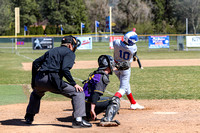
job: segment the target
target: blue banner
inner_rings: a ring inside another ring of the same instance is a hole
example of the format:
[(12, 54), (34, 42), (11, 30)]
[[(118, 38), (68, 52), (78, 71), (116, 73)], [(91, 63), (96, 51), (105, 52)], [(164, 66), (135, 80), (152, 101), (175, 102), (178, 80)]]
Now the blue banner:
[(109, 32), (110, 30), (110, 16), (107, 16), (106, 19), (106, 32)]
[(151, 49), (162, 48), (169, 48), (169, 36), (149, 36), (149, 47), (150, 49), (153, 48)]
[(27, 25), (26, 27), (24, 24), (24, 31), (28, 31)]
[(84, 28), (85, 28), (85, 24), (83, 23), (81, 23), (81, 27)]
[(97, 26), (98, 28), (100, 23), (97, 21), (95, 21), (96, 28)]

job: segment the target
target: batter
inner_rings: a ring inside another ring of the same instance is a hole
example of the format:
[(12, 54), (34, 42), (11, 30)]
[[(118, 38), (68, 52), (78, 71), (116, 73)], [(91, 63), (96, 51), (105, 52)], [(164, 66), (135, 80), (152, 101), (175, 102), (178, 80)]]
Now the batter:
[(118, 64), (126, 64), (126, 66), (123, 65), (123, 66), (118, 69), (114, 71), (116, 75), (120, 81), (120, 84), (119, 91), (115, 93), (115, 97), (116, 96), (120, 98), (125, 94), (126, 94), (131, 104), (130, 109), (144, 109), (144, 107), (138, 104), (134, 99), (131, 92), (130, 86), (130, 82), (131, 70), (130, 65), (133, 60), (134, 56), (137, 51), (137, 47), (136, 43), (138, 40), (137, 34), (135, 32), (131, 31), (129, 32), (128, 32), (124, 35), (124, 39), (123, 43), (120, 39), (114, 41), (113, 43), (114, 51), (114, 59), (117, 65)]

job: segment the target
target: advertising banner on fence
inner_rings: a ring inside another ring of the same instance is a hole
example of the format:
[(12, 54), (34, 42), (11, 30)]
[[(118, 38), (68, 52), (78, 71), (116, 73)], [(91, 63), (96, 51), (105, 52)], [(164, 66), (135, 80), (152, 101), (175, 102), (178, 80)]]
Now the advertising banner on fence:
[(92, 37), (77, 37), (77, 40), (78, 38), (81, 42), (81, 44), (77, 49), (81, 50), (79, 49), (92, 49)]
[(110, 36), (109, 44), (109, 48), (112, 49), (113, 49), (113, 41), (119, 39), (123, 41), (124, 41), (123, 38), (123, 36)]
[(200, 36), (186, 36), (186, 47), (200, 47)]
[(36, 50), (49, 49), (53, 48), (54, 44), (53, 46), (54, 42), (54, 39), (49, 37), (44, 37), (46, 38), (41, 37), (39, 38), (32, 38), (32, 42), (33, 50)]
[(150, 49), (165, 48), (169, 48), (169, 36), (149, 36), (149, 47)]
[(109, 32), (110, 30), (110, 16), (107, 16), (106, 19), (106, 32)]

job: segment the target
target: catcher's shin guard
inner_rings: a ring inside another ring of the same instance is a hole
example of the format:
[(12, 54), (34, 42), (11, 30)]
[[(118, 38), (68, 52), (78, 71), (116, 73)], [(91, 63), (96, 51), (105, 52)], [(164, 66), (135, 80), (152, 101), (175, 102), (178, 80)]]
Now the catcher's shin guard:
[(106, 122), (111, 122), (112, 121), (114, 117), (117, 113), (120, 108), (120, 99), (118, 97), (114, 96), (115, 97), (112, 97), (110, 104), (107, 108), (105, 115), (105, 117), (103, 117), (101, 121)]

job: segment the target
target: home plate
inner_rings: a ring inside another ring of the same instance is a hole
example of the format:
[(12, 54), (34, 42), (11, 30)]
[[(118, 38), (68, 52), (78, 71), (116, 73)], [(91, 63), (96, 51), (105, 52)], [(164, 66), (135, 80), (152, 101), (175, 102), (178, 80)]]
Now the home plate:
[(153, 112), (153, 114), (165, 114), (163, 115), (168, 114), (166, 115), (170, 114), (168, 115), (174, 114), (178, 114), (178, 112)]

